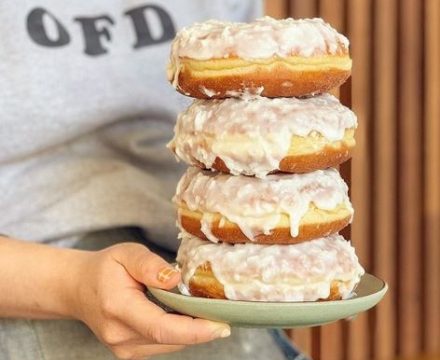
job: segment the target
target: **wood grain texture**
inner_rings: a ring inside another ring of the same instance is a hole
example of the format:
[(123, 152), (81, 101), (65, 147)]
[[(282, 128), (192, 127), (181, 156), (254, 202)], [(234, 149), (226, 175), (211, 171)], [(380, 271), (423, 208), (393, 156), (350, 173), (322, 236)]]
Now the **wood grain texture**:
[(440, 68), (439, 64), (440, 54), (440, 0), (426, 0), (425, 5), (425, 68), (425, 100), (424, 104), (425, 108), (424, 115), (425, 126), (424, 145), (425, 156), (424, 177), (424, 194), (425, 200), (424, 215), (425, 237), (424, 260), (425, 289), (424, 293), (423, 312), (424, 331), (423, 348), (426, 353), (440, 353), (439, 345), (440, 333), (440, 211), (440, 103)]
[(346, 22), (347, 18), (347, 10), (346, 1), (342, 0), (319, 0), (318, 3), (318, 14), (313, 14), (322, 18), (340, 32), (346, 34), (347, 30), (347, 26)]
[(398, 245), (396, 241), (396, 203), (397, 199), (396, 188), (396, 134), (397, 128), (396, 105), (397, 78), (395, 71), (389, 71), (395, 66), (397, 59), (397, 48), (395, 39), (397, 35), (397, 4), (396, 0), (376, 1), (374, 11), (376, 17), (373, 37), (375, 45), (373, 64), (374, 80), (373, 84), (374, 88), (373, 94), (374, 98), (372, 135), (373, 155), (373, 181), (372, 186), (376, 194), (373, 206), (372, 229), (373, 233), (372, 270), (374, 274), (386, 280), (389, 285), (389, 292), (383, 301), (372, 311), (370, 316), (374, 318), (376, 325), (373, 335), (374, 357), (380, 359), (391, 359), (394, 355), (396, 344), (396, 315), (394, 303), (396, 298), (396, 273), (395, 269), (396, 261), (396, 249)]
[(398, 343), (398, 352), (403, 356), (413, 356), (421, 351), (421, 323), (420, 319), (422, 298), (421, 285), (421, 265), (422, 221), (421, 210), (422, 199), (421, 188), (423, 179), (421, 142), (422, 136), (422, 106), (423, 102), (422, 81), (422, 16), (422, 2), (418, 0), (402, 0), (398, 11), (399, 19), (399, 29), (398, 52), (399, 61), (398, 86), (398, 106), (397, 113), (399, 122), (397, 139), (399, 156), (397, 166), (398, 186), (397, 208), (398, 212), (397, 235), (399, 243), (398, 250), (398, 265), (400, 269), (397, 284), (399, 295), (396, 302), (398, 311), (397, 321)]
[[(372, 159), (370, 129), (372, 118), (372, 85), (371, 80), (372, 64), (371, 60), (372, 52), (372, 23), (371, 19), (372, 13), (371, 0), (354, 0), (349, 2), (347, 17), (348, 21), (348, 34), (351, 44), (351, 52), (353, 60), (352, 87), (352, 109), (357, 114), (359, 123), (356, 136), (357, 145), (353, 154), (352, 162), (351, 197), (355, 211), (355, 217), (351, 229), (352, 240), (361, 263), (367, 271), (370, 271), (370, 250), (372, 234), (371, 221), (372, 192), (371, 181), (371, 167)], [(363, 313), (349, 323), (349, 334), (346, 342), (348, 359), (359, 360), (371, 360), (370, 340), (372, 333), (369, 328), (369, 313)]]
[(264, 2), (265, 14), (275, 18), (280, 19), (285, 18), (287, 13), (288, 13), (288, 5), (286, 0), (267, 0)]
[(288, 2), (289, 16), (296, 18), (308, 18), (315, 17), (317, 13), (318, 9), (319, 0), (306, 0), (308, 1), (300, 0), (289, 0)]

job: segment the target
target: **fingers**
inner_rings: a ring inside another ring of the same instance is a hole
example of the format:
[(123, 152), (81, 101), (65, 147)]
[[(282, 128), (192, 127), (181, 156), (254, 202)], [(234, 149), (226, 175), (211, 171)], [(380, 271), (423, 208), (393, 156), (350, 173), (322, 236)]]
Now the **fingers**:
[[(219, 338), (230, 336), (230, 327), (226, 324), (200, 319), (194, 319), (188, 316), (169, 314), (165, 313), (162, 309), (147, 300), (143, 292), (136, 289), (130, 295), (130, 306), (118, 306), (119, 309), (123, 308), (123, 312), (117, 310), (113, 312), (122, 323), (126, 324), (150, 342), (154, 344), (183, 345), (203, 343)], [(167, 289), (175, 286), (180, 280), (180, 273), (176, 271), (164, 260), (140, 244), (124, 244), (124, 246), (116, 247), (112, 250), (112, 258), (123, 266), (130, 275), (137, 281), (143, 284)]]
[(132, 360), (141, 359), (147, 359), (149, 356), (163, 354), (179, 351), (186, 347), (182, 345), (138, 345), (136, 346), (123, 346), (117, 347), (112, 349), (115, 355), (120, 359), (128, 359)]
[(135, 280), (146, 285), (166, 289), (170, 289), (176, 286), (180, 280), (180, 272), (174, 268), (162, 258), (149, 250), (145, 247), (139, 244), (124, 244), (124, 247), (119, 247), (114, 253), (115, 260), (119, 262)]
[(147, 339), (151, 339), (153, 343), (182, 345), (195, 344), (207, 342), (219, 338), (227, 337), (231, 334), (229, 325), (201, 319), (194, 319), (188, 316), (169, 314), (146, 300), (142, 293), (139, 292), (140, 295), (133, 296), (131, 302), (131, 306), (126, 308), (126, 319), (134, 329)]
[(153, 338), (159, 342), (165, 344), (196, 344), (208, 342), (220, 338), (225, 338), (231, 335), (230, 327), (226, 324), (185, 316), (165, 313), (161, 316), (157, 317), (151, 325)]

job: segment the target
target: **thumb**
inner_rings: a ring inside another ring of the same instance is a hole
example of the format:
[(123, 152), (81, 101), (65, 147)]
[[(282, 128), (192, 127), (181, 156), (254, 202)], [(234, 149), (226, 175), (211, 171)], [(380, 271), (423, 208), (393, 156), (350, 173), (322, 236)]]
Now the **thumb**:
[(170, 289), (176, 286), (181, 279), (179, 271), (159, 256), (151, 251), (143, 245), (130, 243), (119, 247), (119, 251), (116, 251), (115, 258), (135, 280), (145, 285), (166, 289)]

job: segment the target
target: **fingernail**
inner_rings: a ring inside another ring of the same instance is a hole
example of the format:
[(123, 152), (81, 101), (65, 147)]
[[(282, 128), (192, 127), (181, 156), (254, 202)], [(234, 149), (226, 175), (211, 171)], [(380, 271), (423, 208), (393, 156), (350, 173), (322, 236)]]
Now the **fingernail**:
[(231, 331), (230, 328), (225, 327), (221, 327), (214, 331), (213, 336), (214, 334), (214, 338), (225, 338), (230, 336), (231, 335)]
[(157, 276), (157, 279), (161, 282), (166, 282), (170, 279), (177, 273), (179, 273), (179, 271), (171, 267), (166, 267), (160, 271)]

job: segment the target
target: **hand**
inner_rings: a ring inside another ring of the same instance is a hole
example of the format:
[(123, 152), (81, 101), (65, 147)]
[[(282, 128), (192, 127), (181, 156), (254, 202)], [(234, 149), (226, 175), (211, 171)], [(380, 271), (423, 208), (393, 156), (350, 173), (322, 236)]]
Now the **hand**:
[(228, 325), (180, 315), (168, 314), (147, 299), (144, 294), (144, 284), (165, 289), (172, 289), (180, 280), (180, 273), (159, 257), (140, 244), (124, 243), (93, 253), (85, 253), (79, 268), (75, 297), (74, 316), (86, 323), (103, 343), (109, 347), (119, 359), (144, 359), (150, 355), (165, 353), (181, 350), (187, 345), (207, 342), (217, 338), (230, 336), (230, 329)]

